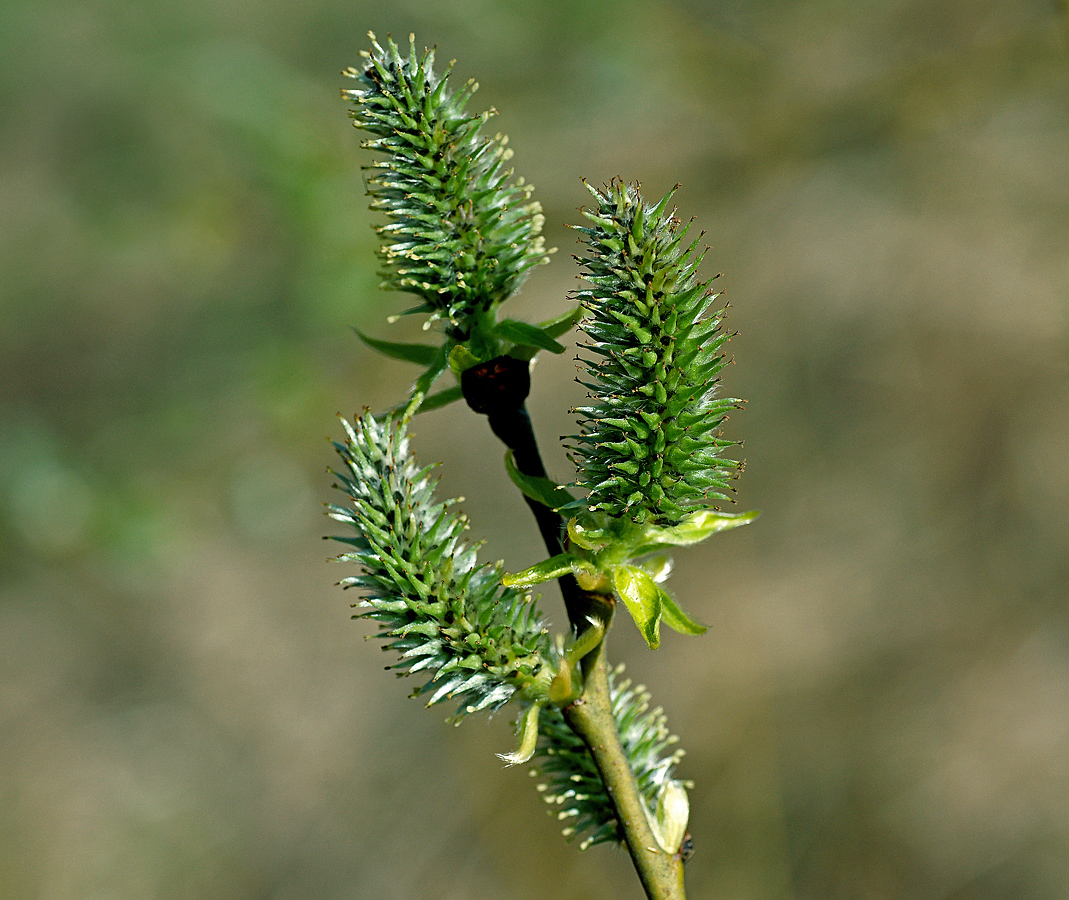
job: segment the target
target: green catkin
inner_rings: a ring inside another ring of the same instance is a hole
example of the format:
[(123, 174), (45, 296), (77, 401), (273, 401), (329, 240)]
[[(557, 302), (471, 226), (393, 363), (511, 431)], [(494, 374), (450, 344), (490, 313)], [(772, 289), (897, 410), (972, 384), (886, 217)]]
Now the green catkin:
[(475, 548), (460, 539), (468, 520), (434, 498), (435, 479), (410, 456), (405, 425), (395, 420), (379, 422), (367, 412), (352, 423), (345, 422), (346, 440), (333, 444), (345, 466), (334, 474), (350, 501), (348, 506), (329, 505), (329, 516), (353, 527), (354, 535), (334, 537), (353, 548), (336, 559), (361, 565), (362, 573), (341, 580), (342, 587), (359, 587), (365, 596), (357, 605), (365, 610), (353, 617), (375, 621), (386, 648), (399, 654), (395, 669), (401, 674), (425, 673), (429, 677), (412, 695), (430, 695), (428, 705), (452, 698), (460, 702), (457, 718), (479, 709), (497, 710), (516, 695), (532, 701), (544, 698), (550, 678), (548, 635), (531, 596), (501, 585), (500, 565), (479, 564)]
[(445, 318), (453, 336), (463, 341), (472, 319), (512, 296), (532, 267), (549, 261), (541, 234), (543, 220), (540, 205), (530, 199), (533, 190), (504, 165), (511, 156), (506, 136), (482, 137), (479, 131), (492, 113), (468, 114), (464, 108), (478, 86), (471, 80), (454, 93), (448, 86), (449, 69), (440, 77), (433, 70), (433, 50), (417, 55), (413, 38), (406, 56), (388, 38), (384, 49), (372, 36), (372, 48), (362, 69), (350, 68), (343, 73), (357, 80), (359, 87), (341, 92), (356, 107), (349, 112), (356, 126), (372, 136), (362, 146), (386, 156), (368, 168), (367, 184), (372, 209), (383, 211), (391, 221), (376, 230), (383, 240), (379, 253), (383, 287), (417, 294), (424, 302), (413, 311), (430, 313), (432, 319)]
[(694, 509), (729, 498), (730, 480), (738, 474), (740, 462), (720, 457), (721, 450), (737, 443), (722, 438), (720, 429), (730, 409), (740, 407), (740, 400), (715, 397), (725, 359), (721, 347), (730, 336), (720, 330), (722, 311), (707, 312), (718, 295), (695, 275), (704, 253), (697, 251), (697, 241), (686, 243), (687, 230), (668, 208), (674, 189), (654, 206), (645, 202), (636, 188), (615, 180), (601, 190), (589, 186), (598, 208), (584, 212), (591, 226), (578, 228), (586, 255), (580, 258), (588, 284), (576, 294), (586, 314), (579, 326), (590, 340), (583, 345), (590, 404), (577, 409), (581, 433), (572, 437), (578, 472), (576, 484), (588, 491), (586, 508), (640, 523), (675, 525)]
[[(427, 706), (450, 699), (459, 702), (456, 721), (477, 710), (497, 711), (511, 699), (546, 705), (553, 657), (546, 629), (530, 596), (501, 586), (499, 567), (477, 563), (476, 550), (461, 539), (467, 519), (434, 499), (435, 479), (410, 456), (405, 425), (396, 420), (378, 421), (368, 413), (345, 425), (346, 440), (333, 443), (343, 462), (336, 486), (348, 495), (349, 504), (328, 506), (329, 516), (352, 527), (353, 534), (332, 538), (352, 548), (335, 560), (358, 564), (363, 571), (338, 583), (364, 592), (355, 618), (375, 621), (385, 649), (398, 654), (394, 670), (403, 675), (423, 673), (427, 678), (412, 696), (430, 695)], [(586, 835), (581, 846), (622, 839), (622, 829), (587, 748), (566, 724), (559, 709), (547, 704), (540, 714), (536, 773), (544, 778), (545, 799), (559, 807), (559, 818), (570, 821), (566, 835)], [(661, 709), (649, 710), (649, 694), (620, 678), (622, 666), (609, 675), (612, 710), (626, 755), (651, 815), (663, 782), (670, 779), (683, 751), (667, 751), (677, 739), (668, 733)]]

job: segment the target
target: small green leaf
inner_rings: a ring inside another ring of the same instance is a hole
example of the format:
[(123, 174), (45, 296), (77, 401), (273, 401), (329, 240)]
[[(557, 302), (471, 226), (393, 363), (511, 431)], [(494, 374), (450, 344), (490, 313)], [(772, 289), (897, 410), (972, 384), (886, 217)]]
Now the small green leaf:
[(533, 755), (536, 748), (538, 735), (538, 722), (541, 704), (532, 704), (525, 712), (519, 726), (521, 737), (519, 747), (511, 753), (505, 754), (496, 754), (510, 767), (519, 764), (526, 763)]
[(572, 564), (572, 572), (575, 576), (578, 584), (582, 590), (597, 593), (610, 593), (615, 586), (610, 572), (599, 568), (592, 563), (582, 560), (578, 560)]
[(571, 542), (583, 549), (597, 551), (605, 547), (611, 540), (611, 536), (606, 529), (597, 527), (587, 522), (581, 522), (578, 516), (569, 520), (567, 524), (567, 534)]
[[(463, 397), (461, 387), (457, 385), (423, 398), (412, 414), (414, 415), (443, 407)], [(384, 415), (389, 416), (399, 412), (404, 412), (411, 404), (411, 400), (406, 400), (392, 408)]]
[(582, 318), (585, 311), (582, 306), (578, 305), (572, 309), (541, 323), (536, 327), (552, 338), (557, 338), (571, 330)]
[(565, 705), (581, 695), (582, 691), (581, 679), (576, 678), (576, 670), (566, 660), (562, 660), (560, 668), (550, 683), (547, 694), (550, 703), (557, 705)]
[(566, 348), (539, 327), (522, 321), (511, 319), (505, 319), (496, 323), (495, 330), (499, 337), (516, 344), (531, 346), (557, 353), (563, 353)]
[(437, 355), (428, 365), (427, 370), (415, 381), (413, 392), (425, 396), (434, 382), (439, 378), (446, 368), (447, 358), (446, 345), (442, 345), (438, 350)]
[(697, 622), (684, 613), (667, 592), (659, 587), (663, 622), (674, 630), (680, 633), (697, 636), (706, 632), (708, 627)]
[(401, 318), (407, 316), (426, 313), (432, 313), (437, 308), (433, 305), (425, 302), (416, 306), (408, 308), (398, 314), (388, 317), (387, 321), (392, 324)]
[(448, 359), (448, 363), (455, 376), (459, 379), (463, 372), (479, 364), (482, 361), (470, 351), (467, 347), (462, 344), (458, 344), (452, 348)]
[(502, 577), (502, 584), (508, 587), (517, 587), (525, 589), (544, 582), (560, 577), (573, 571), (573, 562), (583, 562), (573, 555), (565, 553), (555, 556), (519, 573), (505, 573)]
[(446, 366), (448, 344), (443, 344), (438, 350), (435, 358), (424, 373), (422, 373), (413, 386), (411, 397), (402, 414), (402, 421), (407, 422), (416, 414), (421, 407), (431, 386), (441, 375)]
[(623, 600), (650, 649), (656, 649), (660, 643), (659, 624), (662, 611), (661, 604), (661, 591), (648, 573), (638, 567), (622, 565), (614, 568), (612, 572), (616, 593)]
[(647, 526), (642, 529), (641, 542), (634, 548), (633, 555), (640, 555), (666, 546), (689, 546), (700, 542), (715, 533), (748, 524), (758, 517), (759, 511), (752, 511), (734, 514), (721, 512), (710, 509), (701, 509), (688, 516), (678, 525), (669, 527)]
[(417, 364), (424, 367), (429, 366), (435, 361), (440, 351), (439, 347), (430, 345), (411, 343), (398, 343), (385, 341), (370, 337), (354, 327), (353, 330), (365, 344), (388, 357)]
[(507, 449), (505, 456), (505, 467), (509, 476), (516, 486), (529, 498), (554, 511), (574, 499), (568, 491), (548, 478), (528, 475), (519, 471), (515, 464), (512, 451)]
[(595, 649), (603, 640), (606, 630), (606, 623), (587, 615), (586, 620), (588, 625), (576, 639), (565, 655), (565, 659), (574, 667), (578, 665), (579, 661)]
[(562, 656), (557, 673), (552, 680), (548, 692), (549, 701), (557, 705), (562, 705), (572, 701), (581, 695), (583, 690), (583, 681), (579, 665), (580, 661), (597, 647), (603, 639), (606, 631), (606, 623), (588, 615), (587, 620), (588, 625)]
[(425, 398), (416, 412), (424, 412), (429, 411), (443, 407), (463, 397), (462, 389), (458, 384), (456, 386), (440, 391)]

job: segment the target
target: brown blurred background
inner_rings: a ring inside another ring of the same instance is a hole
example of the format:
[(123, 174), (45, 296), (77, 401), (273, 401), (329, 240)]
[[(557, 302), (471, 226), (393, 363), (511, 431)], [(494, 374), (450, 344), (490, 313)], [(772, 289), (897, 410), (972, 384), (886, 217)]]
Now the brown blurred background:
[[(566, 846), (527, 777), (493, 757), (512, 743), (507, 714), (449, 729), (388, 674), (324, 561), (334, 412), (388, 406), (403, 396), (413, 370), (367, 353), (348, 326), (403, 340), (415, 324), (385, 325), (407, 298), (378, 291), (358, 143), (337, 93), (371, 30), (434, 45), (482, 84), (475, 108), (496, 107), (561, 253), (529, 280), (511, 313), (538, 320), (566, 309), (583, 177), (599, 184), (618, 174), (657, 196), (679, 181), (679, 212), (705, 228), (737, 330), (726, 390), (750, 401), (728, 430), (746, 443), (740, 506), (764, 511), (758, 523), (679, 556), (673, 590), (712, 630), (647, 652), (626, 619), (613, 631), (612, 654), (653, 691), (688, 752), (680, 775), (693, 780), (689, 887), (694, 900), (905, 898), (912, 900), (1052, 900), (1069, 897), (1069, 53), (1065, 8), (1052, 0), (924, 0), (769, 2), (750, 0), (468, 0), (456, 2), (5, 0), (0, 18), (0, 897), (51, 900), (233, 900), (639, 898), (625, 854)], [(443, 492), (461, 495), (490, 556), (519, 568), (540, 558), (533, 526), (500, 469), (501, 449), (473, 413), (456, 406), (418, 419), (415, 443), (423, 461), (443, 460)], [(539, 360), (531, 408), (554, 475), (571, 476), (555, 438), (574, 429), (567, 407), (581, 400), (570, 355)]]

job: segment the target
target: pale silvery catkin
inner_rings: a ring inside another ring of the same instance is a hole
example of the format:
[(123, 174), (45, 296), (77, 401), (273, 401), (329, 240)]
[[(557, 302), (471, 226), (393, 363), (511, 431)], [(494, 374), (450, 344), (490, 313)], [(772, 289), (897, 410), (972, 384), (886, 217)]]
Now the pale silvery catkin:
[(428, 705), (450, 698), (460, 702), (458, 717), (479, 709), (497, 710), (517, 694), (532, 701), (543, 697), (550, 679), (548, 634), (530, 595), (500, 585), (500, 565), (479, 564), (476, 549), (461, 540), (468, 520), (434, 498), (435, 479), (411, 457), (405, 425), (397, 420), (379, 422), (367, 412), (352, 423), (345, 422), (346, 440), (333, 444), (346, 466), (334, 473), (350, 504), (328, 506), (331, 517), (352, 526), (355, 534), (333, 538), (353, 548), (336, 559), (359, 563), (363, 572), (340, 581), (341, 586), (362, 588), (363, 598), (358, 605), (367, 610), (355, 616), (375, 621), (386, 648), (400, 655), (394, 668), (405, 674), (423, 672), (430, 677), (414, 694), (431, 694)]

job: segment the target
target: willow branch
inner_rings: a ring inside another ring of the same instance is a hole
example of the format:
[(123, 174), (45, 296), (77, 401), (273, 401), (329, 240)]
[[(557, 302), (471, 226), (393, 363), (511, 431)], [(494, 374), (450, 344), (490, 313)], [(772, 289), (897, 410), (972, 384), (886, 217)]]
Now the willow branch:
[(584, 742), (592, 755), (604, 785), (615, 807), (629, 853), (647, 896), (651, 900), (685, 900), (683, 865), (680, 853), (670, 854), (659, 847), (647, 817), (646, 807), (622, 745), (611, 710), (604, 640), (583, 662), (585, 685), (583, 695), (562, 710), (566, 722)]
[[(462, 373), (461, 384), (465, 400), (474, 411), (486, 415), (492, 431), (512, 452), (517, 469), (524, 474), (539, 477), (547, 476), (525, 402), (530, 390), (529, 361), (500, 356)], [(573, 576), (569, 574), (558, 579), (569, 621), (576, 635), (588, 627), (587, 617), (593, 614), (604, 620), (605, 613), (599, 601), (593, 601), (588, 593), (582, 590)], [(536, 521), (549, 557), (563, 553), (562, 537), (564, 522), (558, 513), (526, 495), (525, 500)]]
[[(584, 687), (582, 695), (562, 710), (566, 722), (590, 751), (624, 833), (625, 843), (649, 900), (685, 900), (682, 858), (660, 849), (649, 822), (647, 808), (621, 742), (611, 709), (604, 639), (583, 659)], [(467, 404), (475, 411), (487, 415), (493, 433), (511, 450), (518, 469), (526, 474), (545, 478), (546, 474), (525, 403), (530, 388), (529, 363), (502, 356), (462, 373), (461, 383)], [(588, 617), (594, 617), (608, 629), (615, 605), (614, 596), (581, 590), (574, 576), (568, 575), (558, 579), (570, 621), (577, 634), (589, 627)], [(550, 556), (562, 553), (563, 520), (557, 512), (526, 496)]]

